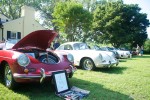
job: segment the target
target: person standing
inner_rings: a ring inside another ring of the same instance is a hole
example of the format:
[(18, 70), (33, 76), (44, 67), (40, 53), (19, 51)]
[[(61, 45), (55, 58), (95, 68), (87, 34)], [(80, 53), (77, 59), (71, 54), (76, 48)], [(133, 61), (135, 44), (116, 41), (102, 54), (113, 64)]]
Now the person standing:
[(60, 44), (58, 40), (56, 40), (53, 45), (53, 48), (54, 50), (60, 46)]
[(143, 52), (144, 52), (143, 46), (141, 46), (140, 55), (143, 56)]
[(138, 56), (140, 52), (140, 48), (138, 44), (137, 45), (136, 52)]

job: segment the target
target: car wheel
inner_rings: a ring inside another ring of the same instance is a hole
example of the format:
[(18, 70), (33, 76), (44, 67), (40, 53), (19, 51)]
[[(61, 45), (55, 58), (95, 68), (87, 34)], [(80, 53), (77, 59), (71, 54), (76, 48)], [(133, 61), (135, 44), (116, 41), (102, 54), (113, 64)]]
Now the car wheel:
[(15, 88), (17, 83), (15, 81), (12, 75), (11, 69), (10, 68), (8, 64), (5, 65), (4, 78), (4, 82), (6, 87), (10, 89), (14, 89)]
[(82, 68), (85, 70), (94, 70), (96, 68), (94, 63), (91, 59), (87, 58), (83, 59), (83, 60), (81, 64)]

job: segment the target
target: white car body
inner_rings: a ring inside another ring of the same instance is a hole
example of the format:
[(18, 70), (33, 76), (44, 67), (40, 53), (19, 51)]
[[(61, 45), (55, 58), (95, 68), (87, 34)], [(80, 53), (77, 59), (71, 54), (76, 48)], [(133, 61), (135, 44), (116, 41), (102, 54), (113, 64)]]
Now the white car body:
[[(83, 61), (83, 60), (88, 59), (92, 60), (93, 64), (94, 62), (95, 67), (110, 67), (114, 65), (118, 65), (119, 62), (118, 61), (114, 56), (113, 53), (109, 52), (109, 53), (107, 52), (106, 54), (106, 51), (98, 51), (89, 49), (87, 45), (85, 43), (79, 42), (70, 42), (62, 44), (55, 50), (56, 54), (58, 49), (60, 52), (60, 50), (64, 52), (64, 51), (69, 53), (73, 55), (74, 57), (74, 64), (77, 66), (81, 66)], [(83, 68), (87, 70), (91, 70), (94, 68), (89, 69), (91, 68)], [(76, 47), (80, 45), (82, 47)], [(70, 47), (68, 48), (65, 47)]]
[(129, 52), (131, 51), (118, 50), (117, 51), (118, 53), (120, 58), (131, 58), (132, 56), (133, 55)]
[(103, 49), (109, 51), (110, 50), (116, 52), (117, 52), (118, 56), (118, 58), (131, 58), (132, 57), (132, 53), (131, 55), (130, 51), (128, 51), (117, 49), (113, 47), (100, 47)]

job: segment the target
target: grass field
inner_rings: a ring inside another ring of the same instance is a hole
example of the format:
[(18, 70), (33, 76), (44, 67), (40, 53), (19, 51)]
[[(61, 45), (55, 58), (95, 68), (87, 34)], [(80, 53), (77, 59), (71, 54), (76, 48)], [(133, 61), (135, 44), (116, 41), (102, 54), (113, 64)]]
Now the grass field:
[[(95, 71), (87, 71), (79, 69), (76, 72), (73, 77), (74, 78), (69, 79), (69, 82), (71, 86), (76, 86), (80, 88), (85, 89), (90, 91), (90, 93), (88, 97), (84, 98), (86, 100), (150, 100), (150, 55), (145, 55), (143, 56), (138, 56), (128, 59), (122, 59), (120, 60), (120, 64), (116, 67), (111, 68), (107, 69), (98, 69)], [(13, 91), (6, 88), (5, 87), (1, 82), (0, 85), (0, 100), (61, 100), (60, 98), (56, 96), (54, 92), (54, 88), (49, 83), (43, 84), (25, 84), (20, 86), (17, 90), (13, 90)]]

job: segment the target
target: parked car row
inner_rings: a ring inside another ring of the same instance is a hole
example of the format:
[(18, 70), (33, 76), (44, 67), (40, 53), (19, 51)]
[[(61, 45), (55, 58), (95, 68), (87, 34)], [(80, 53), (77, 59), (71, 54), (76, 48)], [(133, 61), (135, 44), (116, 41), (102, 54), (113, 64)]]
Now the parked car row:
[(3, 43), (0, 44), (0, 76), (4, 82), (6, 87), (13, 89), (19, 84), (17, 83), (28, 82), (39, 82), (41, 83), (48, 80), (52, 80), (52, 73), (55, 72), (59, 71), (64, 70), (67, 72), (67, 76), (71, 78), (76, 70), (76, 67), (80, 67), (85, 70), (94, 70), (97, 68), (107, 68), (111, 67), (116, 66), (119, 64), (119, 60), (117, 58), (124, 58), (131, 56), (127, 51), (120, 51), (113, 48), (106, 48), (109, 50), (105, 50), (105, 48), (100, 48), (95, 46), (94, 50), (90, 48), (89, 47), (86, 43), (80, 42), (69, 42), (62, 44), (55, 50), (48, 49), (51, 44), (53, 40), (57, 35), (58, 34), (54, 31), (50, 30), (41, 30), (30, 33), (22, 39), (20, 40), (8, 40)]
[(120, 58), (118, 52), (115, 50), (113, 50), (109, 47), (101, 47), (94, 45), (91, 49), (97, 50), (100, 51), (108, 51), (113, 53), (118, 60)]
[(78, 42), (69, 42), (62, 44), (56, 49), (55, 53), (62, 51), (60, 52), (66, 52), (72, 54), (74, 58), (74, 63), (76, 66), (80, 66), (84, 69), (87, 70), (94, 70), (95, 68), (104, 67), (111, 67), (115, 65), (117, 66), (119, 62), (118, 59), (116, 59), (114, 54), (112, 52), (102, 51), (98, 51), (90, 49), (86, 43)]
[(104, 51), (108, 51), (113, 52), (115, 56), (117, 59), (124, 58), (131, 58), (132, 57), (132, 53), (128, 50), (123, 50), (112, 47), (102, 47), (94, 46), (93, 49), (98, 50)]

